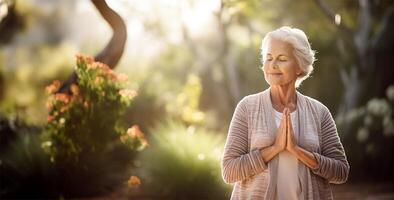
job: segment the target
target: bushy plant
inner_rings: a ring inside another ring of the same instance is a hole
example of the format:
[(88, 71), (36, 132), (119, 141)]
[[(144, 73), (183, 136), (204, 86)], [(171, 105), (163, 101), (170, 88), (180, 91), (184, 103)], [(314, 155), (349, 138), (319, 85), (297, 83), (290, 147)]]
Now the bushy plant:
[[(90, 152), (103, 151), (112, 147), (113, 143), (120, 141), (127, 144), (132, 149), (137, 149), (142, 148), (147, 144), (143, 137), (137, 137), (142, 135), (134, 135), (126, 139), (129, 135), (120, 120), (126, 107), (130, 105), (132, 100), (137, 94), (135, 90), (124, 89), (127, 79), (127, 75), (114, 73), (108, 66), (98, 62), (94, 62), (93, 58), (85, 56), (77, 56), (77, 63), (76, 72), (78, 79), (78, 85), (74, 84), (71, 85), (71, 94), (59, 93), (55, 93), (61, 84), (57, 81), (46, 88), (50, 95), (47, 104), (50, 111), (48, 116), (47, 133), (48, 140), (43, 143), (43, 147), (49, 152), (53, 161), (57, 158), (69, 160), (74, 159), (77, 163), (79, 154)], [(136, 126), (131, 129), (137, 129)]]
[(56, 170), (63, 173), (57, 180), (62, 193), (66, 197), (93, 195), (109, 191), (127, 179), (128, 170), (137, 151), (144, 149), (147, 145), (144, 135), (137, 125), (127, 129), (122, 120), (124, 112), (137, 94), (134, 90), (126, 89), (128, 79), (126, 75), (116, 73), (104, 64), (94, 61), (92, 57), (78, 55), (75, 69), (79, 84), (72, 84), (69, 93), (55, 93), (59, 89), (60, 83), (56, 81), (46, 88), (49, 95), (47, 105), (49, 110), (48, 121), (43, 136), (42, 147), (49, 156), (51, 161), (56, 166)]
[(221, 177), (220, 166), (220, 159), (224, 142), (224, 136), (192, 125), (188, 126), (180, 122), (169, 121), (157, 127), (151, 131), (151, 147), (138, 156), (142, 170), (141, 175), (145, 183), (142, 185), (145, 189), (158, 198), (179, 199), (227, 199), (230, 193), (228, 185), (225, 185)]
[[(345, 148), (347, 152), (354, 176), (353, 179), (362, 179), (393, 180), (394, 178), (391, 172), (392, 165), (394, 164), (393, 156), (394, 148), (394, 86), (389, 86), (386, 91), (386, 98), (374, 98), (370, 100), (363, 106), (352, 110), (344, 115), (338, 116), (336, 119), (340, 133), (343, 124), (352, 124), (351, 134), (343, 135), (342, 139), (344, 140)], [(363, 175), (365, 171), (371, 171), (374, 175), (366, 177)]]
[(56, 197), (52, 195), (47, 192), (55, 192), (54, 181), (53, 176), (55, 171), (49, 160), (49, 157), (46, 155), (41, 147), (41, 142), (40, 137), (41, 128), (27, 125), (22, 121), (14, 119), (8, 119), (0, 116), (0, 138), (2, 146), (0, 152), (0, 199), (19, 198), (28, 199), (41, 197)]

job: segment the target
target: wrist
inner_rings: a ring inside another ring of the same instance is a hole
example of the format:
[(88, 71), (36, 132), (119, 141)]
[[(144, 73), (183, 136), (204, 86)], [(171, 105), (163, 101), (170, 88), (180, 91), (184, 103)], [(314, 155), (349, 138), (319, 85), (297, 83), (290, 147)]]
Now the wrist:
[(283, 148), (282, 148), (278, 145), (274, 145), (276, 144), (272, 145), (272, 149), (273, 149), (275, 155), (281, 152), (282, 150), (283, 152)]
[(297, 157), (299, 154), (301, 150), (299, 146), (297, 145), (295, 145), (289, 149), (290, 153), (291, 153)]

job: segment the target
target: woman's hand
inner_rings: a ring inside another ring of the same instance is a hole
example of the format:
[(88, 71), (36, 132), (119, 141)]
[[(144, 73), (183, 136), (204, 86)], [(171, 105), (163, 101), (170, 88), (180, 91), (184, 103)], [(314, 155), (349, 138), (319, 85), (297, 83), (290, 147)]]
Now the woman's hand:
[(267, 163), (279, 153), (285, 150), (286, 149), (287, 131), (287, 120), (286, 116), (289, 112), (288, 108), (283, 109), (283, 113), (279, 127), (276, 134), (276, 138), (274, 144), (268, 147), (261, 149), (260, 152), (264, 162)]
[(298, 147), (298, 146), (295, 139), (294, 135), (294, 131), (292, 127), (292, 124), (290, 115), (289, 112), (286, 116), (287, 120), (286, 119), (287, 125), (286, 137), (287, 136), (286, 150), (293, 154), (296, 154), (295, 150), (296, 151)]
[(283, 111), (283, 113), (279, 127), (277, 131), (274, 146), (277, 152), (278, 153), (279, 153), (286, 149), (287, 143), (288, 119), (287, 115), (289, 114), (289, 109), (287, 108), (286, 107)]

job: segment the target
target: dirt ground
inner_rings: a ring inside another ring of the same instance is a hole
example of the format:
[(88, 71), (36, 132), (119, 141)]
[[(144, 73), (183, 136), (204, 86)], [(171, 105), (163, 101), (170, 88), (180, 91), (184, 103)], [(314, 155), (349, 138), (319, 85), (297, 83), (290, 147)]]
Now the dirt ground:
[(351, 184), (337, 185), (333, 186), (333, 189), (334, 199), (343, 200), (351, 199), (370, 200), (376, 200), (374, 199), (383, 200), (394, 200), (394, 183), (360, 183), (356, 184)]
[[(394, 183), (358, 183), (356, 184), (348, 183), (341, 185), (333, 185), (333, 194), (335, 200), (350, 200), (354, 199), (359, 200), (394, 200)], [(128, 188), (124, 187), (113, 193), (107, 196), (102, 197), (83, 199), (86, 200), (122, 200), (133, 199), (140, 200), (149, 200), (162, 199), (162, 198), (150, 196), (144, 195), (142, 191), (134, 188), (131, 193)]]

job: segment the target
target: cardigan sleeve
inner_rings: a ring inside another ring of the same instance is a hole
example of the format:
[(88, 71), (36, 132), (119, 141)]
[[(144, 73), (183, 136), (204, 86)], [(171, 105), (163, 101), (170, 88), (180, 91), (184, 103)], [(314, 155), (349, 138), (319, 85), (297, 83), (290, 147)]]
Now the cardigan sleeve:
[(315, 157), (318, 164), (317, 168), (312, 170), (313, 173), (327, 179), (330, 183), (339, 184), (346, 182), (349, 173), (350, 167), (346, 157), (345, 151), (339, 137), (335, 123), (332, 116), (327, 107), (323, 106), (324, 110), (322, 114), (321, 129), (321, 154), (313, 152), (314, 157)]
[(248, 128), (247, 113), (247, 109), (246, 104), (247, 98), (243, 98), (237, 105), (231, 121), (221, 163), (222, 174), (223, 178), (226, 183), (232, 183), (244, 180), (252, 176), (260, 173), (266, 169), (267, 167), (263, 160), (259, 149), (251, 151), (248, 150)]

